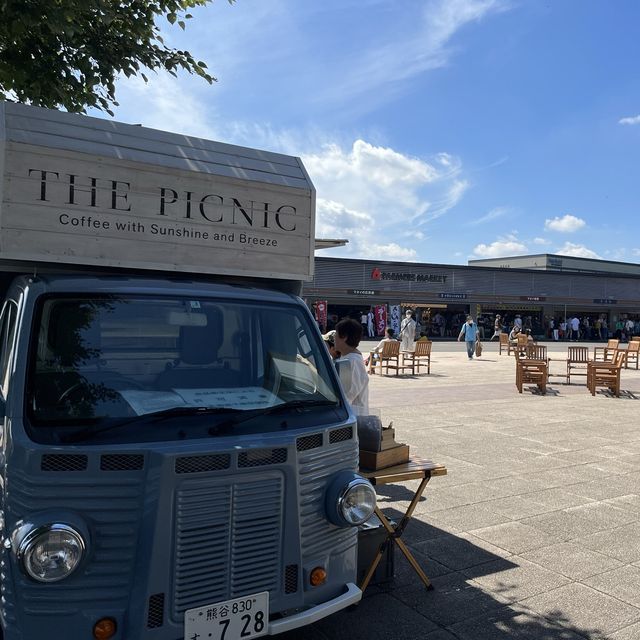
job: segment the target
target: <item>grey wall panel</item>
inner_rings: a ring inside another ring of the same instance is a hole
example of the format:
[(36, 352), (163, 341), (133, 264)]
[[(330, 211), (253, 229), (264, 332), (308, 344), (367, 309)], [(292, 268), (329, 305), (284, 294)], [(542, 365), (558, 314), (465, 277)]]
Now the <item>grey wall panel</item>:
[[(479, 301), (486, 298), (541, 296), (546, 298), (549, 304), (558, 304), (565, 300), (579, 300), (586, 304), (596, 299), (610, 299), (637, 302), (640, 310), (640, 277), (622, 275), (565, 273), (534, 270), (499, 269), (466, 266), (379, 262), (364, 260), (316, 257), (314, 279), (306, 288), (313, 289), (329, 289), (341, 292), (346, 296), (352, 290), (364, 289), (378, 292), (383, 299), (394, 299), (410, 294), (434, 301), (439, 300), (439, 294), (463, 293), (467, 295), (467, 300)], [(371, 277), (374, 268), (389, 274), (414, 274), (415, 280), (376, 280)], [(428, 281), (428, 276), (442, 276), (442, 282)]]

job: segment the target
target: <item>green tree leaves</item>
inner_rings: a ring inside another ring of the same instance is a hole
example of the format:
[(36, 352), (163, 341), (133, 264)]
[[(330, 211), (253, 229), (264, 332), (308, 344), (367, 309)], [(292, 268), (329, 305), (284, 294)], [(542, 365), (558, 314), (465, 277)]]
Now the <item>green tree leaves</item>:
[(0, 99), (11, 98), (49, 108), (64, 107), (67, 111), (84, 112), (87, 107), (99, 108), (113, 115), (111, 107), (118, 104), (115, 97), (115, 81), (118, 75), (139, 76), (147, 83), (148, 77), (140, 69), (158, 70), (163, 69), (175, 76), (180, 69), (199, 76), (211, 84), (216, 79), (208, 73), (206, 64), (195, 60), (191, 53), (166, 47), (155, 20), (163, 15), (169, 23), (185, 29), (187, 20), (192, 19), (192, 14), (184, 11), (208, 4), (213, 0), (0, 0)]

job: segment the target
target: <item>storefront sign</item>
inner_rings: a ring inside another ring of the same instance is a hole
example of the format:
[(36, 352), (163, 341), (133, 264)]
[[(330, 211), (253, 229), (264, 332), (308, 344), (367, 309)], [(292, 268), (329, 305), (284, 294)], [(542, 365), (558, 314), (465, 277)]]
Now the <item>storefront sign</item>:
[(390, 320), (389, 324), (393, 331), (396, 336), (399, 332), (401, 323), (400, 319), (400, 315), (401, 309), (399, 305), (393, 305), (389, 307), (390, 315)]
[(604, 299), (594, 299), (593, 302), (594, 304), (613, 305), (617, 304), (617, 300), (615, 299), (610, 299), (606, 298)]
[(321, 301), (317, 301), (313, 304), (314, 316), (322, 331), (326, 331), (327, 321), (327, 303), (326, 299)]
[(409, 272), (384, 272), (378, 268), (374, 268), (371, 273), (371, 279), (379, 281), (397, 281), (420, 282), (446, 283), (448, 276), (440, 274), (428, 274)]
[(467, 298), (467, 294), (465, 293), (439, 293), (439, 298), (444, 299), (465, 299)]
[(385, 332), (387, 325), (387, 310), (386, 305), (376, 305), (374, 309), (375, 317), (375, 323), (376, 335), (380, 336), (385, 334)]
[(535, 302), (539, 302), (546, 301), (546, 297), (544, 296), (520, 296), (520, 300), (524, 301)]
[(357, 295), (374, 296), (378, 294), (378, 292), (374, 290), (360, 289), (352, 289), (347, 292), (353, 295)]

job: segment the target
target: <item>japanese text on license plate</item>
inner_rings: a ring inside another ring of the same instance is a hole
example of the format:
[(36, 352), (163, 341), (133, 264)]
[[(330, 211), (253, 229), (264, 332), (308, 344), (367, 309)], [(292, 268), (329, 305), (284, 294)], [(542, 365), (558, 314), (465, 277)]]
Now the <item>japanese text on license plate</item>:
[(188, 610), (185, 613), (185, 640), (242, 640), (258, 637), (267, 634), (269, 611), (268, 605), (269, 595), (268, 591)]

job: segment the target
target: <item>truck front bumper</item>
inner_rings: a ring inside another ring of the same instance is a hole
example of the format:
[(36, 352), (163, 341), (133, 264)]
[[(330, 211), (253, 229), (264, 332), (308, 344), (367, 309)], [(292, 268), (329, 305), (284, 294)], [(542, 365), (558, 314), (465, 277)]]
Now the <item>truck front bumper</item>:
[(274, 635), (288, 631), (311, 624), (327, 616), (337, 612), (347, 607), (358, 603), (362, 597), (362, 592), (354, 583), (347, 583), (345, 592), (339, 596), (331, 600), (308, 609), (277, 620), (270, 621), (268, 635)]

